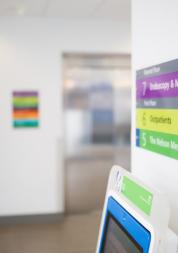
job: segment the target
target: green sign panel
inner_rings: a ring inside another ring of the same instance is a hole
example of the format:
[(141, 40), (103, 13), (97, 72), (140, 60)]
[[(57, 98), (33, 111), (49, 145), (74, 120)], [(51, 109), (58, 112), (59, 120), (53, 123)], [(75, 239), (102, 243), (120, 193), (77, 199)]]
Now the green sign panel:
[(153, 198), (153, 194), (147, 190), (143, 187), (139, 185), (129, 178), (125, 176), (123, 178), (121, 193), (136, 206), (147, 215), (150, 215), (151, 211)]
[(178, 159), (178, 135), (169, 134), (156, 132), (152, 131), (144, 130), (140, 130), (140, 147), (144, 148), (144, 149), (148, 150), (176, 159)]

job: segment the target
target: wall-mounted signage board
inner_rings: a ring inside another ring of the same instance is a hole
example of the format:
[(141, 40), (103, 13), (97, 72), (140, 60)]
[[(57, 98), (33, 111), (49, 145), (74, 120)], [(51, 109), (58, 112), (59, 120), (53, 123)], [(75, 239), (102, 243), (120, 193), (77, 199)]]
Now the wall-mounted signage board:
[(143, 69), (137, 71), (136, 76), (136, 142), (136, 146), (141, 148), (173, 158), (178, 160), (178, 59), (167, 62), (153, 66)]
[(16, 128), (31, 128), (38, 127), (39, 125), (39, 103), (38, 92), (36, 91), (14, 91), (12, 95), (13, 95), (13, 127)]

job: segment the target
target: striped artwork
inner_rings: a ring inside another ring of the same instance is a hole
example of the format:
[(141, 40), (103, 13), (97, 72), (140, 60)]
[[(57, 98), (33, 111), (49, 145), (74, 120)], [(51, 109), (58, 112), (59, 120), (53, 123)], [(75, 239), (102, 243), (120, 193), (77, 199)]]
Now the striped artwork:
[(13, 126), (14, 128), (33, 127), (38, 127), (39, 125), (39, 109), (38, 92), (34, 91), (17, 91), (13, 92)]

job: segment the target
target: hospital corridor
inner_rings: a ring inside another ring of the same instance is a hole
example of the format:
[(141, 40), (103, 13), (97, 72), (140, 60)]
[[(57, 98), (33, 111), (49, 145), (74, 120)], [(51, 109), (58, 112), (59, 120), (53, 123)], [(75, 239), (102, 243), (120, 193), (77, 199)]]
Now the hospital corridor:
[(178, 189), (177, 185), (178, 173), (178, 86), (177, 15), (178, 1), (172, 1), (111, 0), (0, 0), (0, 253), (178, 253)]

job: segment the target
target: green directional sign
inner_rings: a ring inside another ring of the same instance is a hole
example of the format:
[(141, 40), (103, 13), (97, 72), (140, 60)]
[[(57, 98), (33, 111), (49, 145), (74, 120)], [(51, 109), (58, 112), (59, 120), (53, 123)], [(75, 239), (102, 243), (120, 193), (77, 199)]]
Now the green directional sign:
[(129, 178), (125, 176), (123, 178), (121, 193), (130, 201), (142, 211), (146, 214), (149, 215), (151, 214), (152, 203), (153, 199), (153, 194), (146, 189), (142, 186), (141, 186)]

